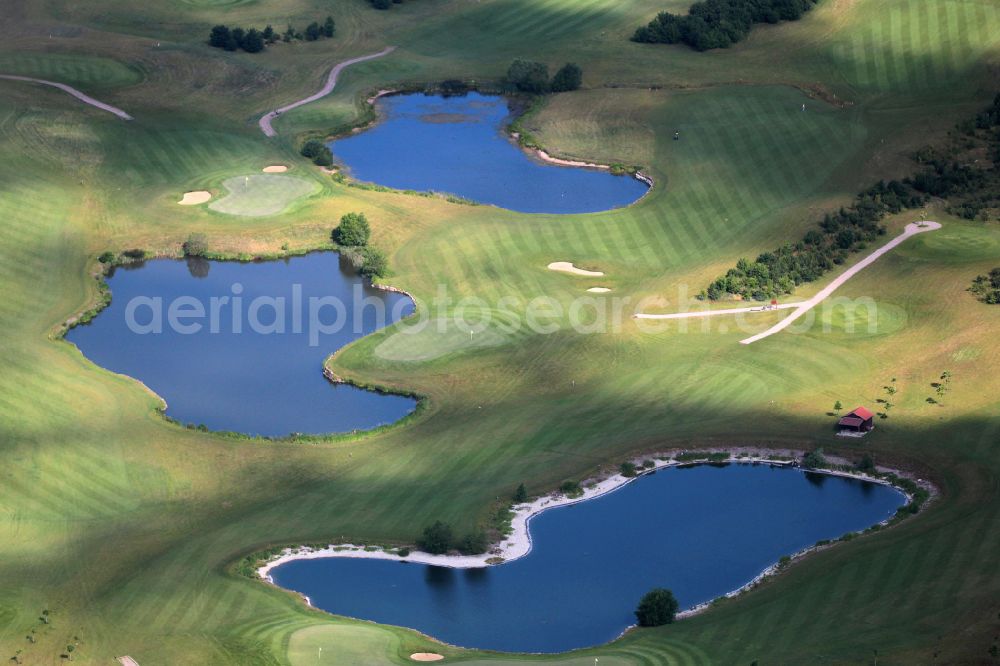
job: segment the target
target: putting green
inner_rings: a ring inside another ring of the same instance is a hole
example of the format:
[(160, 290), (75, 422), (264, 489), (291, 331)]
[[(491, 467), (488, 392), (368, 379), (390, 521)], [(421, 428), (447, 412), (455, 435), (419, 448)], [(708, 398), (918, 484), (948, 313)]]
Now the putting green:
[(245, 216), (267, 216), (282, 212), (293, 202), (302, 197), (313, 194), (319, 190), (319, 185), (315, 182), (291, 176), (264, 174), (231, 177), (221, 184), (228, 191), (228, 195), (208, 206), (213, 210), (227, 214)]
[(288, 660), (292, 666), (307, 666), (353, 664), (373, 664), (390, 663), (388, 656), (397, 651), (398, 639), (393, 632), (383, 631), (374, 626), (358, 625), (317, 625), (304, 628), (293, 633), (289, 639)]
[(374, 350), (374, 354), (381, 359), (393, 361), (415, 362), (432, 360), (455, 352), (499, 346), (509, 341), (511, 336), (500, 331), (493, 327), (470, 334), (468, 327), (460, 327), (449, 319), (433, 319), (425, 324), (401, 329), (379, 344)]

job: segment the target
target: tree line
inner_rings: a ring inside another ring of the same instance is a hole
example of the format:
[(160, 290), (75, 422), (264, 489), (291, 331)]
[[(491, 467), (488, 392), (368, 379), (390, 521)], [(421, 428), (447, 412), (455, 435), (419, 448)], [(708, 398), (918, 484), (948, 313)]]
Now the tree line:
[(661, 12), (647, 25), (637, 29), (632, 38), (635, 42), (650, 43), (685, 44), (699, 51), (729, 47), (747, 37), (755, 23), (775, 24), (781, 21), (799, 20), (818, 0), (702, 0), (693, 4), (686, 15), (679, 15), (668, 12)]
[[(886, 232), (880, 221), (887, 215), (922, 206), (932, 197), (949, 199), (949, 212), (972, 219), (985, 219), (987, 211), (1000, 205), (1000, 109), (1000, 94), (992, 105), (972, 120), (960, 124), (948, 150), (920, 149), (913, 158), (923, 167), (913, 175), (902, 180), (882, 181), (859, 194), (851, 206), (824, 216), (817, 229), (810, 230), (801, 240), (761, 254), (753, 261), (743, 258), (699, 294), (699, 298), (714, 300), (734, 296), (749, 300), (764, 300), (791, 293), (797, 285), (815, 280)], [(985, 281), (981, 281), (972, 287), (987, 296)], [(981, 160), (984, 145), (991, 159)]]
[(753, 262), (743, 257), (724, 275), (716, 279), (698, 297), (715, 300), (736, 294), (746, 300), (763, 300), (792, 292), (797, 285), (816, 280), (833, 267), (844, 262), (851, 253), (862, 249), (886, 231), (879, 222), (886, 215), (922, 205), (927, 197), (906, 183), (894, 180), (887, 183), (883, 181), (858, 195), (851, 206), (825, 216), (817, 229), (810, 230), (800, 242), (786, 244), (774, 250), (760, 254)]
[(209, 45), (213, 47), (233, 51), (240, 49), (250, 53), (256, 53), (264, 50), (267, 45), (275, 43), (280, 40), (287, 43), (295, 40), (316, 41), (323, 37), (333, 37), (335, 30), (335, 22), (332, 16), (328, 16), (322, 24), (318, 22), (312, 22), (302, 31), (296, 29), (289, 24), (284, 32), (280, 34), (269, 24), (262, 31), (255, 28), (244, 29), (239, 27), (233, 28), (222, 24), (214, 26), (210, 31), (209, 40)]
[(929, 193), (949, 200), (948, 212), (965, 219), (986, 221), (990, 219), (1000, 219), (1000, 94), (997, 94), (992, 104), (974, 117), (958, 124), (949, 137), (950, 141), (944, 149), (925, 148), (917, 152), (915, 159), (926, 167), (924, 171), (913, 178), (916, 186)]
[(548, 73), (548, 67), (545, 63), (518, 58), (514, 60), (509, 67), (507, 73), (507, 81), (519, 91), (535, 94), (542, 94), (550, 92), (564, 92), (578, 89), (582, 83), (582, 69), (574, 63), (565, 63), (550, 80)]

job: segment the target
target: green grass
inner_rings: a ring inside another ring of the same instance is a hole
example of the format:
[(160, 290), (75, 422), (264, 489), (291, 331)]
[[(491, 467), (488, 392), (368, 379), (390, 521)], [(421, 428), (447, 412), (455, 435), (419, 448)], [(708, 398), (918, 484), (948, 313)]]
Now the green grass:
[[(625, 316), (619, 330), (578, 336), (557, 316), (557, 334), (447, 332), (410, 335), (395, 328), (360, 340), (331, 361), (339, 374), (427, 394), (428, 409), (406, 426), (369, 437), (304, 444), (243, 442), (173, 427), (154, 412), (159, 402), (134, 381), (99, 369), (51, 334), (95, 297), (94, 258), (107, 248), (176, 253), (189, 233), (204, 232), (213, 251), (250, 255), (325, 246), (340, 214), (363, 210), (373, 224), (373, 242), (391, 252), (392, 282), (428, 305), (443, 284), (452, 296), (484, 299), (466, 310), (512, 320), (496, 300), (550, 296), (565, 307), (591, 283), (545, 269), (552, 260), (599, 266), (614, 297), (669, 311), (738, 259), (793, 238), (872, 180), (906, 173), (911, 150), (941, 135), (993, 95), (989, 67), (999, 63), (995, 6), (978, 0), (874, 3), (825, 0), (801, 22), (760, 29), (731, 51), (709, 54), (629, 43), (625, 37), (659, 10), (687, 3), (553, 0), (421, 1), (374, 13), (363, 0), (334, 7), (312, 0), (134, 5), (126, 0), (58, 2), (16, 4), (6, 17), (0, 69), (75, 83), (136, 116), (129, 124), (84, 107), (59, 92), (0, 82), (0, 284), (0, 456), (0, 658), (23, 649), (26, 664), (58, 664), (65, 644), (80, 636), (74, 662), (99, 665), (127, 653), (143, 664), (310, 664), (321, 646), (328, 663), (407, 663), (411, 651), (441, 651), (451, 663), (678, 664), (866, 663), (875, 648), (884, 664), (980, 662), (998, 632), (998, 599), (1000, 375), (994, 344), (1000, 310), (978, 304), (965, 290), (973, 276), (997, 265), (1000, 230), (927, 211), (946, 228), (911, 240), (851, 280), (837, 295), (879, 304), (874, 333), (861, 306), (818, 315), (808, 328), (743, 347), (733, 319), (646, 330)], [(495, 655), (447, 647), (407, 630), (339, 619), (308, 609), (296, 596), (228, 573), (230, 563), (267, 544), (325, 540), (406, 543), (439, 517), (463, 531), (488, 518), (491, 502), (524, 482), (532, 494), (618, 463), (631, 453), (734, 443), (823, 449), (911, 466), (944, 490), (924, 516), (811, 557), (749, 595), (663, 629), (637, 631), (606, 647), (553, 657)], [(582, 64), (587, 90), (554, 98), (527, 121), (536, 137), (556, 154), (642, 165), (658, 183), (642, 202), (625, 210), (582, 216), (531, 216), (338, 185), (296, 156), (296, 134), (340, 127), (359, 116), (358, 97), (381, 87), (447, 78), (496, 79), (514, 55)], [(175, 204), (184, 190), (214, 188), (274, 163), (290, 163), (308, 190), (282, 214), (239, 218)], [(211, 24), (308, 23), (334, 11), (339, 37), (312, 44), (281, 45), (264, 54), (224, 53), (201, 43)], [(835, 440), (826, 413), (835, 401), (872, 405), (891, 376), (901, 387), (891, 416), (862, 444)], [(255, 124), (260, 113), (314, 91), (333, 62), (397, 44), (394, 55), (347, 70), (334, 96), (281, 117), (277, 139), (266, 140)], [(954, 372), (954, 391), (938, 406), (924, 401), (944, 369)], [(803, 88), (833, 94), (853, 104), (837, 108), (803, 95)], [(759, 331), (778, 319), (767, 313), (749, 325)], [(51, 625), (37, 622), (41, 609), (51, 609)], [(890, 220), (893, 230), (921, 214)]]
[(298, 199), (318, 191), (319, 187), (313, 182), (292, 176), (255, 174), (241, 177), (237, 176), (226, 179), (221, 185), (228, 191), (225, 196), (209, 204), (209, 208), (215, 211), (232, 215), (252, 217), (274, 215), (283, 211)]

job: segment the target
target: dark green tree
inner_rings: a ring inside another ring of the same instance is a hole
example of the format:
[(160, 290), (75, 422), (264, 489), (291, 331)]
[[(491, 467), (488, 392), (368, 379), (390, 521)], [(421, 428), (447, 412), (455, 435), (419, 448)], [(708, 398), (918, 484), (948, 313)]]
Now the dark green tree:
[(828, 463), (823, 455), (822, 449), (819, 448), (804, 455), (801, 462), (802, 466), (811, 469), (822, 468)]
[(422, 535), (417, 541), (416, 545), (422, 551), (433, 554), (445, 554), (451, 549), (453, 538), (452, 531), (449, 525), (437, 520), (434, 524), (425, 528)]
[(230, 38), (230, 31), (228, 27), (220, 24), (215, 26), (211, 29), (209, 41), (210, 46), (218, 48), (225, 48)]
[(261, 34), (266, 43), (271, 44), (276, 41), (276, 34), (274, 28), (269, 23), (262, 32)]
[[(246, 33), (245, 29), (239, 28), (233, 28), (230, 32), (231, 39), (236, 45), (238, 49), (243, 47), (244, 40)], [(234, 49), (228, 49), (228, 46), (226, 50), (236, 50)]]
[(388, 272), (388, 260), (385, 254), (380, 250), (371, 246), (365, 246), (362, 252), (363, 262), (361, 269), (361, 273), (369, 278), (380, 277), (384, 277)]
[(639, 625), (645, 627), (654, 627), (672, 623), (675, 619), (679, 604), (671, 591), (663, 588), (655, 588), (643, 596), (635, 612), (636, 617)]
[(193, 233), (188, 236), (187, 240), (183, 243), (182, 248), (184, 255), (188, 257), (201, 257), (205, 255), (208, 249), (207, 239), (205, 235), (201, 233)]
[(346, 246), (358, 247), (367, 245), (371, 233), (369, 223), (364, 213), (357, 213), (351, 212), (342, 216), (339, 224), (335, 229), (333, 233), (333, 238), (339, 245)]
[(323, 27), (323, 35), (329, 38), (334, 36), (335, 30), (335, 22), (332, 16), (328, 16), (325, 20)]
[(307, 27), (305, 31), (305, 37), (307, 41), (314, 41), (318, 40), (322, 33), (322, 30), (320, 26), (317, 22), (311, 22)]
[(522, 482), (517, 488), (513, 496), (514, 503), (525, 503), (528, 499), (528, 495), (524, 484)]
[(245, 51), (249, 53), (257, 53), (261, 51), (265, 48), (265, 43), (261, 32), (255, 29), (248, 30), (243, 39), (242, 46)]
[(545, 93), (548, 89), (548, 68), (544, 63), (520, 59), (515, 59), (508, 68), (507, 79), (522, 92), (536, 93)]
[(386, 10), (390, 9), (392, 4), (392, 0), (372, 0), (372, 5), (375, 9), (382, 10)]
[(478, 530), (461, 537), (456, 547), (464, 555), (475, 555), (485, 553), (489, 546), (489, 540), (485, 532)]
[(560, 92), (571, 91), (579, 89), (582, 83), (582, 71), (580, 67), (574, 63), (566, 63), (563, 67), (559, 69), (552, 79), (551, 86), (552, 92)]
[(329, 148), (322, 142), (318, 140), (310, 140), (305, 143), (300, 151), (302, 155), (312, 160), (316, 165), (323, 166), (328, 166), (332, 165), (332, 154)]

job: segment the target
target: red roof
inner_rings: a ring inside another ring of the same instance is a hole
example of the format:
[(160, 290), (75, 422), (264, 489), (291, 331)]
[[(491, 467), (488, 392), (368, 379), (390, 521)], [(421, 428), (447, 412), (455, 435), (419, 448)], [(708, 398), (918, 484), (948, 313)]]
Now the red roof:
[(871, 419), (875, 416), (873, 413), (864, 407), (858, 407), (848, 414), (859, 417), (865, 420)]

